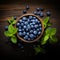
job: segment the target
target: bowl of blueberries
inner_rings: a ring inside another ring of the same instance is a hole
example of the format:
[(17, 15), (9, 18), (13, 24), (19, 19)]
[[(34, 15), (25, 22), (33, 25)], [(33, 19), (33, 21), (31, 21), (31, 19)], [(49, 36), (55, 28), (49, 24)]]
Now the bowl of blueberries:
[(44, 29), (43, 23), (41, 18), (33, 14), (28, 13), (30, 14), (25, 14), (21, 16), (17, 19), (17, 23), (15, 25), (16, 28), (18, 28), (17, 37), (24, 42), (30, 43), (38, 41), (41, 37), (43, 35)]

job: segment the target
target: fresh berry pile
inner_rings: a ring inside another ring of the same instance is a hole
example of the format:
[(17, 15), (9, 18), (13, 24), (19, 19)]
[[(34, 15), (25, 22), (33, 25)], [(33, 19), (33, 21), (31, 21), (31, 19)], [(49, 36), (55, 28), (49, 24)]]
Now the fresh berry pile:
[(28, 41), (31, 41), (35, 39), (41, 34), (42, 30), (42, 26), (40, 21), (37, 17), (29, 15), (30, 16), (24, 16), (17, 22), (16, 26), (18, 29), (18, 35)]

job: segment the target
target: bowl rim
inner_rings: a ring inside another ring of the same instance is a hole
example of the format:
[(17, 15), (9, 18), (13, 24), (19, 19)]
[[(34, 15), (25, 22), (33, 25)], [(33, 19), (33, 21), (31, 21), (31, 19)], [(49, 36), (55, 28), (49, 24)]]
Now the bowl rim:
[(38, 18), (38, 20), (40, 20), (42, 27), (42, 31), (40, 35), (35, 39), (30, 41), (28, 41), (19, 36), (17, 32), (17, 37), (22, 41), (24, 42), (31, 43), (38, 41), (42, 36), (44, 31), (44, 27), (42, 19), (36, 15), (30, 13), (24, 14), (23, 15), (17, 18), (17, 22), (16, 21), (15, 28), (18, 21), (21, 19), (19, 18), (22, 18), (24, 16), (31, 16), (29, 15), (34, 16)]

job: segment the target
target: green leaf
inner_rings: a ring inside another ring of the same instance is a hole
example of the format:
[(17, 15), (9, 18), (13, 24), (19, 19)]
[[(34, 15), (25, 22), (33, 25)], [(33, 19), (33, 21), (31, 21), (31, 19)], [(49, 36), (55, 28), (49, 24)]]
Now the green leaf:
[(12, 36), (11, 38), (11, 42), (15, 44), (17, 43), (17, 40), (16, 36)]
[(17, 28), (14, 28), (12, 24), (10, 24), (8, 28), (8, 30), (11, 34), (15, 34), (17, 32)]
[(9, 20), (8, 18), (8, 21), (10, 24), (13, 23), (14, 19), (13, 15)]
[(49, 19), (49, 17), (47, 17), (43, 20), (44, 24), (48, 23)]
[(54, 36), (50, 36), (50, 38), (49, 42), (51, 43), (55, 43), (59, 40)]
[(11, 23), (14, 24), (16, 23), (16, 20), (15, 20)]
[(37, 53), (42, 52), (42, 48), (38, 45), (35, 49), (36, 54), (39, 54)]
[(49, 34), (46, 34), (43, 38), (42, 42), (41, 40), (41, 45), (42, 45), (46, 44), (49, 38)]
[(54, 35), (55, 35), (57, 30), (56, 28), (51, 28), (51, 33), (49, 34)]
[(47, 28), (45, 31), (46, 34), (50, 34), (51, 32), (51, 28)]
[(14, 35), (8, 32), (10, 31), (5, 31), (4, 34), (5, 36), (10, 37)]
[(14, 28), (12, 24), (10, 24), (8, 28), (8, 30), (11, 34), (12, 33), (14, 32)]
[(52, 26), (52, 23), (48, 23), (48, 26)]
[(16, 28), (14, 28), (14, 30), (12, 34), (16, 34), (18, 29)]

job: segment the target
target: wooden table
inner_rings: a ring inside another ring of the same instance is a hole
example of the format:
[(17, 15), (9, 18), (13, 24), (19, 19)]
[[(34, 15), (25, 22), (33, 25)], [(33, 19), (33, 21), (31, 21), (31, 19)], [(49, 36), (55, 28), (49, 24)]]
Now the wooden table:
[[(22, 15), (22, 10), (26, 9), (25, 8), (25, 5), (28, 4), (29, 4), (30, 8), (28, 12), (26, 13), (31, 13), (36, 10), (34, 9), (38, 7), (42, 7), (46, 10), (43, 11), (46, 12), (48, 10), (50, 10), (52, 15), (51, 14), (51, 19), (50, 20), (53, 24), (52, 28), (53, 27), (56, 27), (57, 28), (57, 32), (56, 37), (57, 35), (58, 40), (60, 40), (60, 16), (59, 12), (60, 13), (58, 9), (57, 10), (57, 6), (55, 6), (55, 5), (50, 3), (46, 4), (47, 3), (43, 3), (39, 2), (41, 3), (37, 2), (39, 3), (33, 2), (35, 3), (31, 2), (31, 4), (29, 0), (28, 2), (24, 3), (25, 2), (16, 2), (13, 4), (14, 3), (4, 4), (0, 4), (0, 51), (3, 56), (3, 54), (6, 55), (10, 55), (11, 57), (11, 55), (15, 56), (13, 55), (18, 56), (25, 56), (30, 54), (31, 52), (32, 54), (30, 55), (34, 56), (33, 52), (34, 53), (32, 49), (28, 48), (30, 49), (26, 48), (28, 49), (24, 49), (27, 51), (24, 53), (22, 51), (22, 54), (19, 48), (15, 47), (14, 47), (10, 44), (6, 43), (7, 39), (8, 40), (4, 35), (4, 26), (7, 25), (8, 25), (7, 20), (9, 17), (13, 16), (17, 16), (18, 17)], [(58, 54), (59, 52), (60, 45), (60, 41), (56, 44), (54, 46), (53, 44), (50, 48), (49, 45), (47, 49), (48, 53), (49, 54), (54, 54), (54, 53)], [(34, 1), (35, 0), (33, 0), (33, 1)], [(49, 49), (50, 49), (50, 50), (49, 51)], [(30, 51), (29, 52), (29, 50), (30, 50)], [(58, 51), (58, 52), (57, 53), (57, 51)]]

